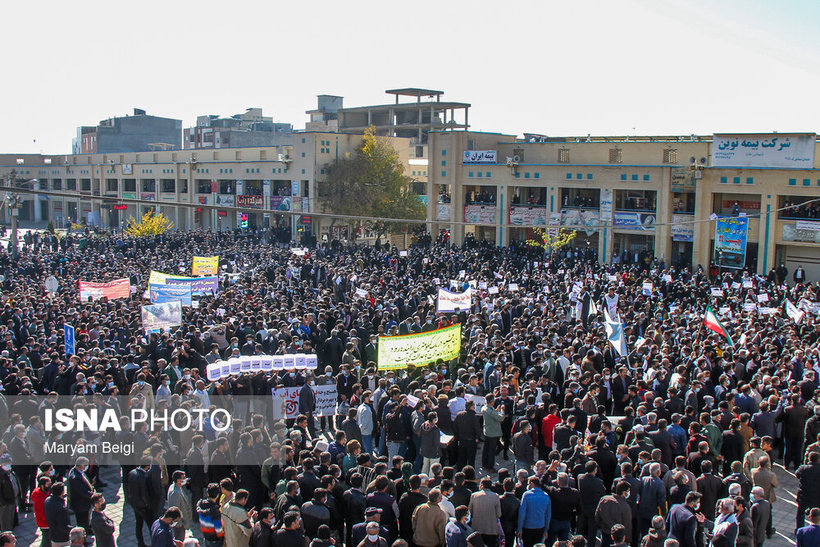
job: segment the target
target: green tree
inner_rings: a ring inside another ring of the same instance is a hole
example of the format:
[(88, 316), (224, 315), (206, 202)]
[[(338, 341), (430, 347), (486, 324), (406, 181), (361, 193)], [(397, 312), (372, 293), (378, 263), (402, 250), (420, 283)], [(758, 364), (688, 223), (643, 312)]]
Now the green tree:
[(137, 237), (161, 235), (174, 227), (174, 225), (163, 213), (156, 213), (152, 210), (147, 212), (138, 220), (132, 217), (128, 217), (127, 226), (124, 231), (130, 236)]
[(527, 245), (543, 249), (545, 258), (553, 249), (559, 249), (571, 243), (578, 233), (574, 230), (568, 230), (563, 228), (555, 229), (554, 228), (546, 229), (536, 227), (532, 229), (537, 238), (525, 241)]
[[(410, 189), (411, 179), (404, 174), (404, 169), (397, 153), (387, 140), (377, 137), (373, 128), (369, 128), (364, 134), (361, 142), (353, 154), (339, 159), (329, 166), (325, 194), (322, 201), (325, 209), (330, 212), (342, 215), (377, 217), (386, 219), (423, 220), (426, 215), (424, 204)], [(374, 221), (366, 223), (375, 229), (379, 238), (389, 231), (396, 231), (406, 228), (409, 223), (398, 221)]]

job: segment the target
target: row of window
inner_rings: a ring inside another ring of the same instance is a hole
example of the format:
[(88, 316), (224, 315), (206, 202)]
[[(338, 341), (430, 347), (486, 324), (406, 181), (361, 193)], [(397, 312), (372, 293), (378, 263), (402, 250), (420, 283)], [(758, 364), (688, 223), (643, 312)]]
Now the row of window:
[[(424, 171), (412, 171), (412, 176), (427, 176), (427, 172), (426, 170)], [(488, 176), (489, 178), (489, 174), (488, 172)]]
[[(802, 186), (811, 186), (812, 180), (805, 178), (802, 181)], [(793, 178), (789, 178), (788, 185), (793, 186), (797, 186), (797, 179)], [(820, 186), (820, 179), (817, 179), (816, 184), (818, 186)], [(748, 181), (752, 179), (747, 179), (747, 183), (750, 184), (752, 183)], [(723, 182), (723, 180), (720, 181)], [(721, 177), (724, 178), (726, 177)]]

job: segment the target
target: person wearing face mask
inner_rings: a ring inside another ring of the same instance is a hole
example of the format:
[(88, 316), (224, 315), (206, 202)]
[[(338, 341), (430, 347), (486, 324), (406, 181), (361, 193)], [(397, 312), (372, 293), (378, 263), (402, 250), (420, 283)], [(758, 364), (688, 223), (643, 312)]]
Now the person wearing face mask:
[[(65, 499), (65, 487), (63, 483), (59, 482), (51, 486), (49, 497), (44, 502), (44, 514), (48, 525), (50, 540), (52, 547), (64, 547), (69, 545), (71, 525), (69, 512), (66, 506)], [(5, 523), (1, 523), (5, 528)]]
[(467, 539), (473, 530), (467, 525), (470, 519), (469, 509), (462, 505), (455, 509), (455, 517), (451, 517), (445, 528), (446, 547), (467, 547)]
[(181, 511), (176, 507), (169, 507), (160, 518), (157, 519), (151, 526), (151, 542), (152, 547), (176, 547), (177, 543), (174, 538), (173, 526), (181, 519)]
[(68, 472), (67, 479), (68, 491), (71, 509), (75, 514), (78, 526), (83, 527), (87, 532), (91, 529), (89, 525), (90, 511), (92, 506), (91, 499), (94, 489), (85, 473), (88, 468), (89, 460), (85, 457), (77, 458), (75, 466)]
[(129, 397), (133, 398), (141, 394), (145, 399), (145, 404), (146, 408), (153, 408), (155, 405), (155, 400), (152, 388), (146, 381), (146, 377), (144, 373), (139, 373), (137, 376), (137, 382), (133, 384), (129, 393)]
[(93, 506), (90, 524), (95, 536), (95, 547), (115, 547), (114, 532), (116, 528), (112, 519), (105, 514), (106, 502), (102, 493), (96, 493), (92, 495), (91, 501)]

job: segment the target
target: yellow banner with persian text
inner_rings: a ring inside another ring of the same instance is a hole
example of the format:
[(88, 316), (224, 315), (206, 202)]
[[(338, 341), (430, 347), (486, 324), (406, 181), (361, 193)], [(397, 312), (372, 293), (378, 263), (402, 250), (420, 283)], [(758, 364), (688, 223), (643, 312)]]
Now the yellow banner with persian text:
[(207, 276), (218, 275), (219, 258), (218, 256), (208, 257), (202, 257), (194, 256), (192, 266), (192, 276)]
[(461, 325), (457, 324), (452, 326), (424, 333), (396, 336), (379, 336), (378, 343), (378, 370), (385, 370), (406, 368), (411, 365), (416, 366), (425, 366), (435, 362), (440, 359), (446, 361), (458, 357), (461, 347)]

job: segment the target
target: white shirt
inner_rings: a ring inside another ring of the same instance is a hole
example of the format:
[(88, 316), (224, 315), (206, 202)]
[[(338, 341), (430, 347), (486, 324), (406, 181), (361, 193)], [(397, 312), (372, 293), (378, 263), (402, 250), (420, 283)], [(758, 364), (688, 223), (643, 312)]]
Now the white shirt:
[(452, 418), (454, 418), (457, 414), (465, 409), (466, 400), (462, 397), (456, 397), (449, 401), (448, 406)]

